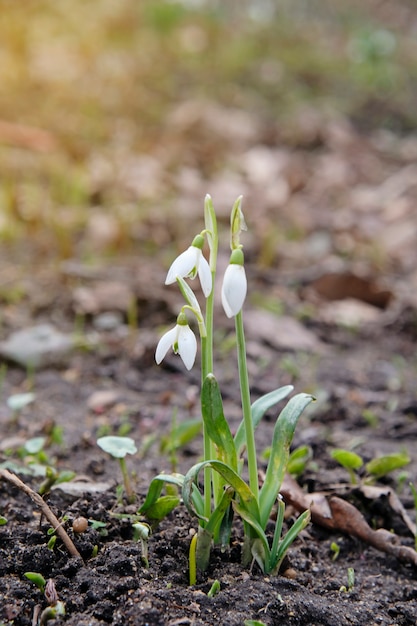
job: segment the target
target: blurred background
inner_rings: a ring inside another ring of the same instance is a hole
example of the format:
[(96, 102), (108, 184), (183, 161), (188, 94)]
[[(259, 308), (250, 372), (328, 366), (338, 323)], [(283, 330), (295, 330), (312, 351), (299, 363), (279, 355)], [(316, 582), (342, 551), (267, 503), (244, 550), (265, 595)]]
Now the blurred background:
[(88, 3), (80, 0), (0, 0), (0, 228), (2, 272), (11, 264), (36, 265), (76, 258), (86, 264), (117, 255), (172, 255), (172, 250), (188, 245), (193, 220), (200, 231), (204, 196), (209, 192), (225, 225), (234, 199), (242, 193), (255, 262), (262, 267), (307, 266), (331, 257), (361, 263), (382, 272), (402, 272), (416, 278), (417, 114), (417, 9), (414, 0), (365, 0), (337, 3), (326, 0), (96, 0)]

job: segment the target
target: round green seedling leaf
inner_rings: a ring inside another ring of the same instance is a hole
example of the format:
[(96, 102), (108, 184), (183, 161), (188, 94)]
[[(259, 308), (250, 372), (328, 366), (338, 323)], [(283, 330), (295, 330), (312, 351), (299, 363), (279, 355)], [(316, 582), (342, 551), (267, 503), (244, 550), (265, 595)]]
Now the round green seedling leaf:
[(9, 408), (13, 411), (20, 411), (29, 404), (35, 400), (35, 393), (18, 393), (20, 394), (15, 394), (11, 396), (7, 399), (7, 404)]
[(124, 458), (128, 454), (135, 454), (137, 450), (135, 443), (133, 439), (129, 437), (111, 436), (105, 436), (98, 439), (97, 443), (100, 448), (115, 458)]
[(336, 449), (331, 452), (332, 458), (336, 460), (342, 466), (347, 469), (351, 469), (356, 470), (361, 468), (363, 464), (363, 459), (358, 455), (354, 452), (342, 449)]
[(38, 454), (43, 449), (46, 439), (46, 438), (41, 436), (39, 437), (35, 437), (26, 441), (25, 445), (24, 447), (26, 452), (30, 454)]

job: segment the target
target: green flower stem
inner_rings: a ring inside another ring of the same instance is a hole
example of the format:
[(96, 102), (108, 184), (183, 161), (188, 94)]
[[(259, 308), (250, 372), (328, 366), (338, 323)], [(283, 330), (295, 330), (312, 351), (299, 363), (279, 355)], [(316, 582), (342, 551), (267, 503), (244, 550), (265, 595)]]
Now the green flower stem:
[(249, 486), (257, 501), (259, 501), (258, 473), (254, 432), (252, 421), (250, 394), (246, 356), (246, 350), (242, 311), (235, 316), (235, 322), (237, 342), (238, 365), (243, 417), (244, 422), (248, 464), (249, 478)]
[[(212, 494), (211, 483), (211, 471), (209, 467), (204, 468), (204, 516), (208, 519), (211, 513), (211, 498)], [(201, 367), (202, 385), (209, 371), (208, 368), (208, 356), (209, 352), (208, 347), (211, 337), (210, 333), (207, 333), (206, 337), (201, 337), (202, 369)], [(212, 459), (212, 444), (206, 428), (204, 425), (203, 430), (203, 448), (204, 460), (208, 460)]]

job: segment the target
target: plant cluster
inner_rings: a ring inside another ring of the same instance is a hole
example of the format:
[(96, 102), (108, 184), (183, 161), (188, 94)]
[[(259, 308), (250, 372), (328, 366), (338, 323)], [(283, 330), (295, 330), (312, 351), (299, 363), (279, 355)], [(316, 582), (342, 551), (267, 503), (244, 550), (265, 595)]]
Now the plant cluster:
[[(310, 395), (301, 393), (290, 399), (276, 420), (265, 477), (260, 487), (259, 481), (255, 431), (265, 412), (288, 396), (294, 388), (290, 385), (276, 389), (251, 403), (242, 309), (247, 295), (247, 283), (241, 234), (246, 227), (239, 196), (232, 208), (230, 234), (231, 256), (222, 281), (221, 300), (224, 311), (228, 318), (234, 318), (237, 350), (238, 375), (242, 410), (242, 420), (234, 435), (224, 414), (221, 392), (214, 373), (213, 354), (213, 331), (214, 289), (219, 241), (216, 216), (211, 198), (207, 194), (204, 207), (205, 227), (193, 240), (189, 248), (175, 259), (168, 272), (165, 284), (177, 283), (185, 302), (178, 315), (176, 324), (162, 336), (157, 346), (155, 357), (157, 364), (161, 363), (170, 349), (180, 356), (186, 368), (191, 369), (194, 365), (197, 353), (197, 340), (189, 321), (190, 315), (197, 323), (201, 345), (201, 412), (203, 423), (203, 460), (191, 467), (185, 475), (175, 473), (158, 475), (152, 481), (140, 512), (150, 520), (161, 520), (180, 500), (172, 491), (172, 485), (181, 491), (182, 498), (189, 512), (198, 519), (198, 530), (191, 543), (190, 552), (190, 583), (195, 582), (197, 570), (206, 571), (213, 542), (224, 547), (230, 540), (233, 516), (238, 515), (243, 520), (244, 532), (243, 563), (247, 565), (254, 559), (264, 573), (276, 573), (290, 545), (310, 520), (310, 511), (301, 514), (291, 528), (282, 536), (285, 506), (279, 494), (289, 458), (290, 446), (298, 420), (304, 409), (314, 398)], [(205, 299), (205, 308), (201, 307), (196, 295), (185, 278), (193, 279), (198, 276)], [(272, 540), (267, 535), (267, 527), (276, 508), (276, 520)], [(210, 259), (205, 258), (203, 250), (207, 242)], [(164, 487), (168, 487), (164, 496)]]

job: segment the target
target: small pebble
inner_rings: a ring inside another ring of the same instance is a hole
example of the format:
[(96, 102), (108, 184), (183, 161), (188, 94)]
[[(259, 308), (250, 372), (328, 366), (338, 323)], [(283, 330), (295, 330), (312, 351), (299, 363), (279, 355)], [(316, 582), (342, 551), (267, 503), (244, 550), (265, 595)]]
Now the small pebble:
[(81, 516), (74, 519), (72, 526), (74, 533), (83, 533), (87, 530), (88, 526), (88, 520), (84, 517)]

